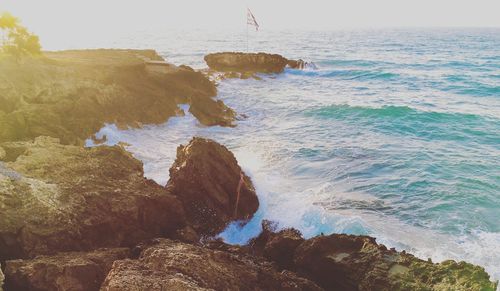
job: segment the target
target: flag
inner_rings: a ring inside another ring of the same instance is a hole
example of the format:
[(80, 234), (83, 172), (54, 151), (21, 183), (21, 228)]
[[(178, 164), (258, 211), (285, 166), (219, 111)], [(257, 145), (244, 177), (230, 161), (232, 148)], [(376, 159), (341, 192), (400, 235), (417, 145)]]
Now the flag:
[(254, 16), (250, 10), (251, 9), (247, 8), (247, 24), (250, 25), (254, 26), (256, 29), (257, 32), (259, 28), (259, 25), (256, 20)]

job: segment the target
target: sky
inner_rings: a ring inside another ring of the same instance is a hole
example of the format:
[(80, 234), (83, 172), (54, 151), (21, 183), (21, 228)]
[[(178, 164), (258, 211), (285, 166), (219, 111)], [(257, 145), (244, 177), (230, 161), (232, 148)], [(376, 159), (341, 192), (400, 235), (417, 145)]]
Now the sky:
[(290, 29), (305, 29), (328, 30), (350, 28), (407, 27), (500, 27), (500, 0), (309, 0), (305, 1), (265, 0), (175, 0), (14, 0), (0, 0), (0, 11), (8, 11), (21, 19), (24, 25), (48, 42), (55, 38), (70, 38), (93, 35), (109, 35), (131, 31), (142, 31), (164, 29), (206, 29), (215, 31), (219, 29), (244, 28), (246, 23), (246, 7), (251, 8), (263, 30)]

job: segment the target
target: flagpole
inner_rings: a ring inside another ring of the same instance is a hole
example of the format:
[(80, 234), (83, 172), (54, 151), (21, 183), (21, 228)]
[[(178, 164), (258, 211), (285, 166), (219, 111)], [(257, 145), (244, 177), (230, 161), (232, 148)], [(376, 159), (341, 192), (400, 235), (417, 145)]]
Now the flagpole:
[(246, 27), (246, 33), (247, 49), (247, 54), (249, 51), (249, 30), (248, 25), (249, 27), (248, 20), (248, 13), (249, 9), (247, 5), (246, 18), (247, 16)]

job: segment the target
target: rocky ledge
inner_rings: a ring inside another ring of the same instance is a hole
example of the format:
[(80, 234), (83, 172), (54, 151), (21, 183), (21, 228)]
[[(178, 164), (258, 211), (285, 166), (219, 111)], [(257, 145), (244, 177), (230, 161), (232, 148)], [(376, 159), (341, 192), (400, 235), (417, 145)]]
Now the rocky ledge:
[(204, 57), (205, 61), (211, 70), (219, 72), (224, 72), (226, 77), (236, 77), (247, 78), (252, 76), (256, 73), (282, 73), (287, 66), (296, 69), (303, 69), (306, 64), (303, 60), (290, 60), (278, 54), (256, 53), (226, 52), (218, 53), (209, 54)]
[(314, 282), (301, 277), (290, 271), (283, 272), (271, 263), (259, 258), (247, 254), (209, 248), (198, 245), (187, 244), (166, 239), (160, 239), (152, 242), (142, 250), (138, 259), (131, 259), (116, 261), (108, 275), (101, 289), (105, 291), (150, 290), (322, 290)]
[(326, 290), (431, 290), (485, 290), (496, 291), (496, 283), (491, 282), (489, 276), (482, 267), (476, 266), (465, 262), (445, 261), (441, 263), (433, 263), (429, 260), (425, 261), (405, 252), (399, 252), (376, 243), (376, 239), (371, 237), (339, 234), (323, 235), (306, 240), (301, 236), (300, 232), (294, 229), (286, 229), (276, 232), (272, 222), (263, 221), (263, 232), (249, 243), (249, 251), (276, 263), (280, 268), (289, 270), (313, 281)]
[(164, 235), (173, 235), (185, 226), (185, 213), (180, 201), (158, 184), (143, 177), (142, 163), (135, 159), (121, 147), (106, 147), (86, 148), (62, 145), (56, 138), (39, 137), (33, 142), (12, 142), (0, 144), (7, 154), (0, 164), (0, 237), (0, 260), (26, 258), (63, 251), (90, 250), (103, 247), (133, 246), (143, 240)]
[(154, 50), (79, 50), (75, 51), (47, 52), (40, 58), (27, 59), (20, 63), (7, 58), (0, 60), (0, 142), (18, 140), (29, 140), (39, 136), (48, 136), (59, 138), (63, 144), (83, 144), (84, 140), (95, 133), (107, 123), (113, 123), (121, 127), (139, 127), (143, 124), (156, 124), (163, 123), (171, 117), (183, 113), (178, 104), (189, 104), (191, 113), (204, 125), (232, 126), (236, 115), (234, 111), (225, 105), (222, 101), (213, 99), (217, 92), (215, 85), (202, 74), (186, 66), (175, 66), (164, 61)]
[(8, 286), (9, 290), (70, 290), (74, 291), (99, 290), (101, 285), (115, 261), (125, 259), (130, 256), (128, 248), (117, 248), (115, 249), (100, 249), (89, 252), (76, 252), (62, 253), (52, 256), (39, 256), (32, 260), (16, 260), (8, 261), (6, 265), (6, 272), (8, 275)]

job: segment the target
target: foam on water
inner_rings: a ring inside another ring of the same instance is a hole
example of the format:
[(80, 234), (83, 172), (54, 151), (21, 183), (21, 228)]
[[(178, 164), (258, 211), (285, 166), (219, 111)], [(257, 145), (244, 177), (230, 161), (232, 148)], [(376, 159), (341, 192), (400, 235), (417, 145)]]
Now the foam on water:
[[(318, 66), (317, 70), (289, 70), (278, 76), (264, 76), (263, 80), (225, 80), (220, 84), (218, 97), (239, 113), (247, 115), (248, 119), (239, 121), (237, 128), (205, 127), (200, 125), (192, 115), (172, 118), (165, 124), (141, 129), (119, 130), (113, 125), (106, 125), (97, 136), (107, 135), (107, 144), (127, 143), (130, 151), (144, 163), (145, 175), (161, 184), (168, 182), (168, 170), (175, 158), (175, 150), (179, 144), (186, 144), (194, 135), (211, 138), (225, 145), (234, 152), (241, 166), (251, 177), (256, 187), (261, 205), (255, 217), (245, 226), (234, 222), (220, 236), (230, 243), (244, 243), (259, 233), (262, 219), (274, 220), (282, 227), (295, 227), (309, 237), (323, 233), (370, 234), (388, 246), (407, 250), (424, 259), (431, 258), (435, 261), (447, 259), (464, 260), (483, 266), (496, 279), (500, 279), (500, 108), (499, 80), (500, 72), (500, 30), (384, 30), (375, 31), (299, 32), (262, 32), (257, 35), (260, 50), (281, 53), (288, 57), (312, 61)], [(242, 40), (240, 34), (229, 32), (217, 34), (182, 35), (191, 39), (178, 43), (150, 37), (137, 46), (155, 47), (171, 61), (203, 68), (202, 56), (207, 52), (237, 50)]]

